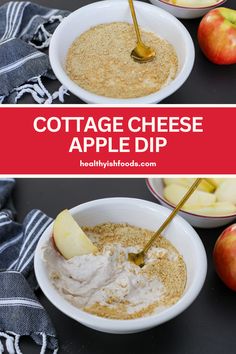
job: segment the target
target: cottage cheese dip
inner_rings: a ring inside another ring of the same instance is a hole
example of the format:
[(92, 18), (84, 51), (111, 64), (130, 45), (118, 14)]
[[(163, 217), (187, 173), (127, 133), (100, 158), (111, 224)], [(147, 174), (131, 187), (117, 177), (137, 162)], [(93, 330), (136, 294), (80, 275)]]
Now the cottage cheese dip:
[(77, 256), (67, 260), (57, 252), (51, 241), (45, 246), (44, 255), (51, 281), (63, 297), (80, 309), (99, 316), (115, 319), (131, 319), (149, 315), (173, 304), (180, 298), (184, 290), (186, 281), (186, 271), (183, 259), (171, 243), (161, 236), (149, 251), (145, 261), (145, 266), (141, 268), (128, 261), (128, 252), (138, 252), (150, 237), (153, 232), (125, 224), (116, 224), (109, 223), (91, 227), (83, 228), (86, 234), (98, 248), (98, 253)]

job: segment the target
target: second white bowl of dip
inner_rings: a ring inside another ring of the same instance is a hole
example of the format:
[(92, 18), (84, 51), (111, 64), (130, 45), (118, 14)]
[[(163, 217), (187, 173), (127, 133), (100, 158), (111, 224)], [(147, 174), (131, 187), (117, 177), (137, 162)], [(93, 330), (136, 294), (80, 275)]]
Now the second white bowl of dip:
[(65, 63), (68, 50), (75, 39), (90, 28), (103, 23), (120, 22), (125, 22), (132, 23), (128, 1), (100, 1), (83, 7), (75, 11), (62, 21), (54, 33), (51, 39), (49, 51), (50, 62), (53, 70), (59, 81), (67, 87), (72, 93), (88, 103), (109, 104), (138, 104), (155, 103), (159, 102), (179, 89), (189, 76), (193, 66), (195, 54), (193, 42), (186, 28), (174, 16), (163, 10), (152, 5), (136, 1), (134, 2), (140, 27), (150, 31), (165, 39), (174, 46), (178, 57), (179, 67), (176, 78), (169, 84), (153, 94), (136, 98), (124, 99), (111, 98), (97, 95), (82, 88), (70, 79), (65, 70)]
[[(176, 248), (184, 258), (187, 270), (187, 281), (185, 290), (183, 296), (172, 306), (152, 315), (140, 318), (128, 320), (116, 320), (99, 317), (88, 313), (74, 306), (62, 297), (50, 281), (47, 268), (43, 258), (43, 248), (52, 236), (52, 224), (46, 229), (39, 241), (35, 253), (34, 264), (36, 277), (41, 288), (48, 299), (61, 311), (65, 314), (86, 326), (102, 332), (122, 334), (138, 332), (146, 330), (161, 324), (175, 317), (185, 310), (195, 299), (199, 293), (203, 285), (205, 279), (207, 267), (207, 262), (205, 250), (201, 241), (195, 230), (180, 216), (176, 216), (163, 234)], [(70, 211), (73, 216), (81, 226), (94, 226), (103, 222), (124, 223), (155, 231), (170, 214), (170, 210), (154, 203), (143, 200), (131, 198), (106, 198), (82, 204), (71, 209)]]

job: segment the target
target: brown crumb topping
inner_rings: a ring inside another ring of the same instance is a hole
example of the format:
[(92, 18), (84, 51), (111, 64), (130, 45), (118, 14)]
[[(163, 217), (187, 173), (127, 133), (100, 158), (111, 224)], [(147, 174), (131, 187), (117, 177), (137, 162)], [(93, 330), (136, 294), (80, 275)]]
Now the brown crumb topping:
[[(170, 306), (177, 302), (182, 295), (185, 288), (186, 280), (186, 269), (184, 261), (182, 257), (171, 243), (165, 238), (161, 236), (155, 241), (154, 247), (155, 246), (169, 251), (176, 256), (173, 258), (168, 257), (168, 253), (160, 253), (158, 257), (141, 269), (142, 274), (148, 278), (152, 279), (157, 278), (162, 282), (165, 288), (163, 296), (158, 300), (136, 312), (129, 313), (127, 310), (127, 302), (125, 301), (117, 302), (115, 298), (109, 298), (106, 305), (104, 305), (97, 303), (89, 307), (85, 307), (84, 310), (92, 314), (103, 317), (115, 319), (132, 319), (142, 317), (154, 313), (157, 309)], [(151, 237), (154, 232), (126, 224), (103, 223), (94, 227), (82, 227), (85, 232), (96, 245), (100, 253), (107, 244), (120, 244), (125, 247), (134, 246), (138, 245), (141, 249)]]
[(66, 60), (66, 72), (73, 81), (83, 88), (98, 95), (115, 98), (134, 98), (148, 95), (158, 91), (176, 77), (178, 66), (178, 59), (174, 47), (169, 43), (152, 32), (148, 32), (141, 30), (143, 42), (147, 45), (153, 47), (157, 53), (154, 61), (140, 64), (136, 62), (131, 58), (130, 54), (136, 45), (136, 36), (133, 26), (124, 22), (114, 22), (96, 26), (81, 34), (73, 43), (69, 49)]

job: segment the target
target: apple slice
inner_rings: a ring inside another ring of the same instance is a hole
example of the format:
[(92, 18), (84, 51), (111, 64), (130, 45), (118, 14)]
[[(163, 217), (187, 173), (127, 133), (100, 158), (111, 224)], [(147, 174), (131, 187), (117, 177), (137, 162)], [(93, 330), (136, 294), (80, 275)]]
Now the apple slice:
[(59, 213), (54, 222), (53, 229), (53, 238), (56, 246), (59, 252), (67, 259), (77, 256), (88, 254), (97, 251), (97, 247), (93, 245), (93, 244), (86, 235), (74, 219), (68, 210), (65, 210)]
[[(177, 184), (186, 187), (191, 187), (191, 186), (194, 182), (197, 179), (193, 178), (164, 178), (164, 184), (167, 186), (171, 184)], [(205, 179), (204, 178), (198, 187), (198, 190), (201, 190), (207, 192), (214, 192), (215, 188), (215, 185), (209, 181)]]
[[(196, 190), (186, 202), (183, 208), (181, 209), (185, 210), (186, 208), (197, 207), (205, 206), (209, 206), (216, 202), (216, 198), (215, 194)], [(172, 184), (164, 188), (164, 197), (170, 202), (175, 205), (177, 205), (180, 200), (181, 200), (188, 190), (188, 188), (181, 186), (177, 184)]]
[(215, 193), (218, 201), (223, 202), (225, 201), (230, 202), (236, 205), (236, 178), (233, 178), (229, 179), (225, 179), (218, 187)]
[(211, 183), (216, 187), (218, 187), (224, 180), (225, 182), (225, 178), (207, 178), (207, 180)]
[(236, 213), (236, 206), (233, 204), (229, 202), (218, 202), (206, 207), (196, 207), (188, 208), (190, 207), (185, 208), (185, 211), (187, 211), (202, 215), (207, 216), (221, 216), (232, 215), (230, 214)]

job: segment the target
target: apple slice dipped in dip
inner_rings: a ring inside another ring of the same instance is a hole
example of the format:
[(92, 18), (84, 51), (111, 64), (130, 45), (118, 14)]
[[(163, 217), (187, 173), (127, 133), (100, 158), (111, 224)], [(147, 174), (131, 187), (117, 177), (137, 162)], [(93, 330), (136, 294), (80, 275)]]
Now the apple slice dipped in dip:
[(97, 251), (97, 248), (90, 240), (74, 219), (68, 210), (63, 210), (56, 218), (53, 227), (53, 240), (56, 247), (62, 256), (67, 259), (73, 258), (74, 256), (78, 256), (93, 253)]

